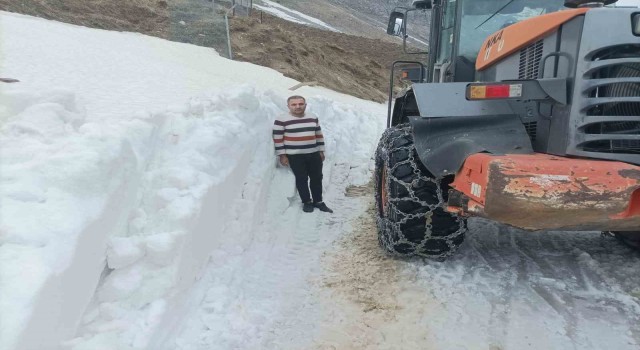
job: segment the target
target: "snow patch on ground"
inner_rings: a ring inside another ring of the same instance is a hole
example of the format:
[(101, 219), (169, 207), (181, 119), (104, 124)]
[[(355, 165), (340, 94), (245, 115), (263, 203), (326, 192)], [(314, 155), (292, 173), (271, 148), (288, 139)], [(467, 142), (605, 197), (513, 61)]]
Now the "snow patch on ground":
[(279, 9), (271, 7), (259, 5), (258, 6), (257, 4), (253, 6), (263, 11), (271, 14), (277, 17), (284, 19), (284, 20), (300, 24), (307, 25), (308, 25), (308, 23), (294, 17)]
[(273, 1), (265, 0), (261, 0), (266, 6), (254, 4), (255, 7), (285, 20), (293, 22), (336, 32), (340, 32), (339, 30), (316, 18), (286, 7)]

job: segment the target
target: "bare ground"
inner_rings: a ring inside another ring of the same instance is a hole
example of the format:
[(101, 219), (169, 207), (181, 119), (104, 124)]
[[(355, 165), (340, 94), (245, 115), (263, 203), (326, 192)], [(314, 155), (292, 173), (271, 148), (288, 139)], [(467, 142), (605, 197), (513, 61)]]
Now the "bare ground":
[(366, 314), (370, 313), (381, 321), (388, 321), (393, 318), (399, 306), (395, 296), (399, 290), (399, 262), (388, 256), (380, 249), (376, 239), (376, 232), (374, 206), (371, 204), (365, 215), (356, 219), (353, 226), (358, 228), (337, 243), (337, 251), (328, 256), (330, 263), (330, 273), (323, 281), (323, 285), (335, 291), (337, 296), (347, 299), (359, 306), (361, 312)]
[(63, 0), (0, 0), (0, 10), (24, 14), (89, 27), (110, 30), (131, 31), (159, 37), (167, 38), (169, 25), (169, 9), (166, 1), (148, 0), (73, 0), (69, 1)]

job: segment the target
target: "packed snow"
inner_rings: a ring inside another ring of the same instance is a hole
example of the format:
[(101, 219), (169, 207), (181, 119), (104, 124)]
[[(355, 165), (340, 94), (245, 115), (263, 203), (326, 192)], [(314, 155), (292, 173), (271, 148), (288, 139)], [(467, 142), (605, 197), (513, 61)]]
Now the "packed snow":
[[(371, 158), (385, 122), (386, 107), (320, 88), (305, 87), (289, 91), (297, 82), (267, 68), (226, 60), (210, 49), (135, 34), (104, 31), (0, 12), (1, 75), (21, 82), (0, 86), (0, 350), (29, 349), (401, 349), (637, 349), (640, 345), (640, 282), (638, 253), (596, 233), (524, 232), (481, 220), (471, 220), (468, 238), (454, 258), (442, 263), (418, 259), (398, 260), (386, 256), (377, 245), (371, 205)], [(327, 145), (324, 178), (325, 200), (336, 213), (302, 213), (290, 170), (276, 165), (270, 131), (275, 116), (286, 111), (285, 99), (293, 93), (308, 96), (309, 109), (320, 117)]]

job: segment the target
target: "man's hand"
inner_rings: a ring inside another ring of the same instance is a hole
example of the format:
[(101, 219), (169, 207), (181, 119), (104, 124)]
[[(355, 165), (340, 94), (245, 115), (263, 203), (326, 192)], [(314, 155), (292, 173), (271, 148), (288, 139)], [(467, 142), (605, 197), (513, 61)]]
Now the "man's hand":
[(285, 166), (289, 166), (289, 163), (288, 158), (286, 154), (282, 154), (280, 155), (279, 156), (279, 161), (281, 165)]
[(320, 153), (321, 160), (324, 161), (325, 159), (325, 155), (323, 151), (318, 152)]

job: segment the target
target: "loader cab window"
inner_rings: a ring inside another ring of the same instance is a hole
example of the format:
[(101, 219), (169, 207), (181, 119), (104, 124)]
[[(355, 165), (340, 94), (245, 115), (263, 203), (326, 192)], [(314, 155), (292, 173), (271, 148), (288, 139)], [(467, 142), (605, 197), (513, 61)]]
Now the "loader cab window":
[(438, 55), (436, 62), (440, 64), (451, 60), (454, 37), (456, 14), (456, 0), (445, 0), (443, 6), (443, 15), (441, 27), (440, 44)]
[(471, 61), (475, 61), (478, 53), (485, 39), (490, 35), (503, 28), (529, 18), (565, 9), (564, 4), (564, 0), (538, 0), (534, 1), (528, 0), (463, 0), (460, 29), (460, 37), (458, 49), (458, 56), (462, 56)]

